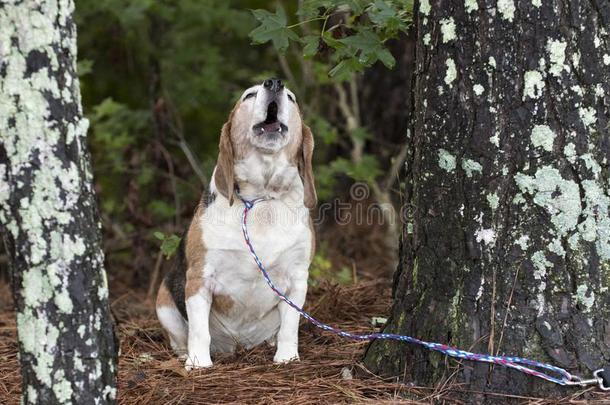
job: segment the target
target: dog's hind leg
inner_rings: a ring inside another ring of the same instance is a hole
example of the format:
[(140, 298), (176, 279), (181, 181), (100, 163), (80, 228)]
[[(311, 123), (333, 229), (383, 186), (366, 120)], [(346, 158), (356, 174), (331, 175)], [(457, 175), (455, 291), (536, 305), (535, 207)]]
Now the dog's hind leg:
[(171, 347), (176, 354), (181, 357), (185, 356), (187, 352), (188, 330), (187, 322), (185, 321), (177, 307), (168, 289), (164, 280), (161, 284), (157, 297), (156, 306), (156, 311), (159, 321), (169, 337)]

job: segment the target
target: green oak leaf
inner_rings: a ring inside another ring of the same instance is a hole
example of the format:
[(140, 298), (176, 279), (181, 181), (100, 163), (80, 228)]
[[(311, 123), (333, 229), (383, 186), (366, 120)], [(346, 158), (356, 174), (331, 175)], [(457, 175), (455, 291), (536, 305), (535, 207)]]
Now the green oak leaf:
[(319, 45), (320, 37), (316, 35), (315, 35), (304, 36), (303, 41), (304, 45), (303, 50), (303, 56), (308, 57), (314, 56), (317, 52)]
[(282, 53), (289, 47), (289, 40), (297, 41), (299, 38), (297, 34), (287, 27), (287, 18), (283, 7), (278, 7), (275, 14), (263, 9), (252, 10), (254, 17), (260, 22), (259, 26), (250, 32), (249, 36), (255, 44), (262, 44), (271, 41), (276, 49)]

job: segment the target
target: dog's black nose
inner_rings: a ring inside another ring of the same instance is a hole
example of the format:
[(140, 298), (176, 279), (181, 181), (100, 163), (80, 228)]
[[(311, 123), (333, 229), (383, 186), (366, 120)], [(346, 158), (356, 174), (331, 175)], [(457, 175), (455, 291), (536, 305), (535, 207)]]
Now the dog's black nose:
[(275, 78), (271, 78), (266, 80), (265, 80), (263, 84), (264, 88), (268, 90), (276, 93), (280, 91), (284, 88), (284, 85), (280, 79)]

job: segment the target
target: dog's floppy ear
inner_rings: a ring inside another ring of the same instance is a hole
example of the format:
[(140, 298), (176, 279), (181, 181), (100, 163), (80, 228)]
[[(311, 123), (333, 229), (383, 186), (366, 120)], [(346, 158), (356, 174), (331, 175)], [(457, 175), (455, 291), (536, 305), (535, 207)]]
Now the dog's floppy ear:
[(302, 123), (302, 143), (297, 157), (298, 161), (298, 170), (304, 185), (304, 204), (307, 208), (312, 209), (316, 207), (317, 203), (317, 196), (315, 188), (312, 164), (312, 160), (314, 145), (313, 135), (310, 128), (306, 125)]
[(230, 134), (231, 130), (232, 113), (228, 120), (222, 127), (219, 145), (219, 153), (216, 168), (214, 174), (214, 180), (216, 188), (221, 194), (229, 200), (229, 205), (233, 205), (234, 195), (234, 156), (233, 147)]

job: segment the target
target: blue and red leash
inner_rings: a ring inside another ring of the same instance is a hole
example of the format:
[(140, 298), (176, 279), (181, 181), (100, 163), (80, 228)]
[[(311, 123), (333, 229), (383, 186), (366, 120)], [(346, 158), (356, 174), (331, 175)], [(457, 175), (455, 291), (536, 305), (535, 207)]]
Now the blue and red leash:
[[(288, 305), (297, 311), (306, 319), (317, 327), (342, 337), (361, 341), (378, 339), (395, 340), (419, 345), (431, 350), (436, 351), (451, 357), (472, 361), (491, 363), (514, 369), (533, 376), (564, 386), (584, 386), (593, 384), (597, 385), (604, 391), (610, 390), (610, 368), (596, 370), (592, 379), (583, 379), (570, 373), (565, 369), (545, 363), (519, 357), (501, 356), (469, 352), (443, 344), (424, 341), (410, 336), (387, 333), (356, 334), (344, 331), (319, 321), (293, 302), (276, 288), (262, 262), (256, 253), (248, 234), (247, 225), (248, 212), (258, 203), (267, 199), (259, 198), (252, 200), (247, 200), (239, 196), (245, 206), (243, 211), (241, 225), (245, 242), (250, 252), (266, 282), (276, 295)], [(557, 374), (556, 376), (534, 369), (534, 368), (547, 370)]]

